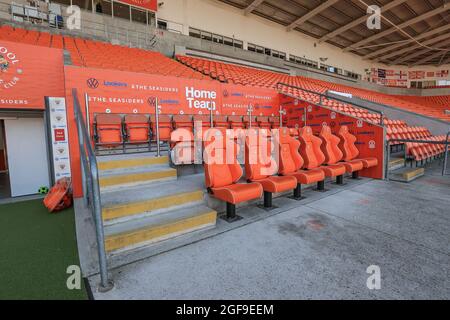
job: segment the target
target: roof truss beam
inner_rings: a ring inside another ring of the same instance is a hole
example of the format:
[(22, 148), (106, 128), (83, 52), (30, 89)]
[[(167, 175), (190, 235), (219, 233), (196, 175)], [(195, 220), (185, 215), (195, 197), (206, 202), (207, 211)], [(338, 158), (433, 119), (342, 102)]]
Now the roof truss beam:
[(297, 27), (301, 25), (313, 17), (319, 14), (340, 0), (327, 0), (315, 8), (293, 22), (287, 27), (287, 31), (291, 31)]
[[(435, 50), (427, 48), (423, 48), (425, 49), (419, 50), (413, 53), (403, 57), (400, 57), (389, 64), (391, 64), (393, 65), (402, 63), (409, 60), (427, 53), (435, 51)], [(439, 43), (439, 46), (442, 47), (448, 45), (450, 45), (450, 39), (447, 39), (446, 41)], [(445, 51), (439, 50), (439, 51), (442, 55)]]
[(254, 0), (248, 7), (244, 9), (244, 14), (247, 15), (254, 11), (264, 0)]
[[(332, 32), (325, 35), (321, 38), (320, 37), (319, 43), (335, 37), (343, 33), (348, 30), (353, 28), (358, 25), (367, 21), (367, 15), (365, 15), (361, 17), (356, 19), (349, 23), (339, 28)], [(396, 0), (389, 3), (382, 7), (381, 8), (381, 12), (385, 12), (407, 1), (408, 0)]]
[[(387, 52), (392, 51), (406, 45), (408, 43), (415, 42), (411, 39), (398, 44), (390, 45), (382, 49), (373, 52), (368, 54), (363, 57), (365, 59), (369, 59), (371, 58)], [(439, 33), (444, 32), (450, 29), (450, 24), (448, 24), (443, 26), (427, 32), (422, 34), (414, 39), (419, 41)], [(376, 61), (384, 58), (388, 58), (399, 55), (406, 52), (413, 50), (421, 45), (413, 45), (415, 46), (408, 47), (399, 51), (394, 52), (377, 58)], [(434, 39), (429, 39), (421, 44), (427, 45), (435, 42)]]
[(393, 27), (381, 32), (375, 34), (371, 36), (353, 44), (349, 47), (343, 50), (346, 51), (353, 51), (351, 50), (357, 51), (359, 47), (363, 45), (384, 37), (395, 32), (399, 31), (399, 29), (403, 29), (411, 25), (413, 25), (419, 22), (436, 15), (444, 11), (448, 10), (448, 7), (443, 6), (430, 11), (429, 11), (414, 18), (406, 21), (400, 24), (396, 27)]

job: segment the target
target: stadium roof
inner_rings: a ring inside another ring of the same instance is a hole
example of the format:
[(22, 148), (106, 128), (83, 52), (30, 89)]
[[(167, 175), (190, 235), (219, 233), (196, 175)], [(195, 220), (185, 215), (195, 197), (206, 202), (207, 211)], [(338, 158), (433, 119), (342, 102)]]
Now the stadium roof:
[[(378, 62), (395, 65), (439, 65), (450, 63), (450, 4), (449, 0), (332, 0), (218, 0), (243, 10), (243, 14), (254, 14), (282, 25), (289, 31), (298, 31), (315, 38), (320, 42), (327, 42), (344, 50), (352, 52), (365, 58)], [(367, 5), (378, 5), (382, 10), (381, 30), (370, 30), (367, 26)]]

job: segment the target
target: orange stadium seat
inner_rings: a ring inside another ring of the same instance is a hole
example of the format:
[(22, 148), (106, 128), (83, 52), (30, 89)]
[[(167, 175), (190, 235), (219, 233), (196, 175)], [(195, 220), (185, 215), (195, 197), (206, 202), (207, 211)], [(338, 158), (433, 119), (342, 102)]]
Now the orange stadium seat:
[[(227, 203), (227, 220), (231, 222), (237, 219), (236, 212), (236, 204), (252, 200), (261, 198), (263, 190), (259, 183), (238, 183), (243, 174), (241, 166), (238, 162), (236, 156), (238, 153), (238, 147), (234, 141), (228, 142), (223, 130), (213, 129), (209, 129), (208, 134), (211, 139), (210, 144), (206, 143), (206, 156), (204, 165), (206, 185), (209, 191), (214, 197)], [(232, 161), (227, 157), (227, 152), (233, 152), (226, 148), (231, 146), (235, 149)], [(222, 139), (218, 142), (212, 142), (216, 139)], [(222, 138), (217, 138), (218, 134)]]
[(97, 146), (105, 147), (109, 148), (116, 147), (119, 145), (123, 145), (123, 136), (122, 117), (117, 114), (98, 114), (95, 116), (94, 131), (94, 136)]
[(264, 208), (272, 208), (272, 201), (273, 193), (279, 193), (295, 189), (297, 185), (297, 181), (295, 177), (291, 176), (273, 176), (278, 174), (278, 165), (272, 155), (273, 144), (269, 137), (265, 135), (263, 131), (256, 129), (254, 129), (249, 131), (245, 146), (246, 146), (245, 159), (245, 169), (247, 181), (261, 184), (264, 192)]
[[(304, 160), (304, 164), (303, 168), (310, 170), (322, 170), (325, 174), (326, 177), (333, 178), (337, 177), (337, 183), (342, 185), (343, 181), (343, 176), (346, 171), (345, 166), (341, 164), (327, 162), (329, 163), (325, 166), (321, 166), (325, 163), (326, 158), (324, 154), (321, 149), (322, 141), (319, 137), (314, 136), (313, 132), (311, 127), (306, 126), (301, 129), (299, 133), (300, 147), (300, 154)], [(318, 190), (324, 190), (324, 180), (318, 186)]]
[(341, 162), (343, 158), (343, 152), (339, 149), (340, 138), (332, 134), (331, 128), (327, 126), (323, 126), (321, 131), (319, 137), (322, 141), (321, 149), (325, 157), (324, 163), (328, 165), (342, 164), (346, 167), (346, 172), (352, 174), (361, 170), (364, 168), (363, 162), (360, 160), (353, 160), (345, 162)]
[(301, 170), (304, 164), (304, 161), (299, 152), (300, 142), (294, 138), (290, 136), (288, 129), (284, 128), (280, 130), (279, 141), (279, 146), (280, 150), (279, 154), (280, 158), (280, 166), (279, 173), (283, 176), (294, 176), (297, 180), (297, 186), (294, 192), (294, 199), (298, 200), (302, 199), (301, 194), (301, 185), (304, 184), (321, 183), (325, 178), (325, 172), (319, 169), (311, 170)]
[[(356, 137), (350, 133), (347, 126), (341, 126), (337, 135), (340, 139), (339, 147), (343, 153), (343, 157), (344, 161), (349, 162), (356, 160), (360, 160), (363, 164), (364, 169), (375, 167), (378, 165), (378, 158), (365, 158), (361, 159), (357, 158), (359, 155), (359, 151), (355, 145)], [(354, 178), (358, 177), (358, 171), (354, 171)]]
[(124, 122), (125, 133), (127, 138), (127, 142), (133, 144), (142, 144), (150, 142), (150, 127), (149, 120), (147, 116), (142, 114), (133, 114), (131, 115), (125, 115)]

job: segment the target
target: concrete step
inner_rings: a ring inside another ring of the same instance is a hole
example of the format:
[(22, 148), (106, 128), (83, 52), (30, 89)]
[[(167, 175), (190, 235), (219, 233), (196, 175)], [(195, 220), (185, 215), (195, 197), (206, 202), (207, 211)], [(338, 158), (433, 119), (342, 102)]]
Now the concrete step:
[(155, 165), (168, 164), (169, 162), (168, 156), (156, 157), (156, 153), (144, 153), (140, 154), (127, 154), (117, 155), (101, 156), (97, 157), (100, 172), (103, 171), (119, 169), (130, 168), (144, 166)]
[(129, 219), (138, 219), (149, 215), (163, 213), (175, 208), (198, 205), (204, 203), (204, 190), (184, 181), (180, 181), (175, 184), (172, 182), (166, 182), (140, 186), (132, 188), (127, 188), (126, 191), (120, 190), (103, 193), (101, 198), (102, 202), (102, 213), (105, 224), (119, 223)]
[(405, 182), (407, 183), (415, 180), (420, 177), (422, 177), (425, 173), (425, 169), (423, 168), (403, 168), (394, 171), (390, 173), (389, 178), (389, 179), (394, 181)]
[(389, 170), (393, 171), (404, 167), (405, 165), (405, 159), (403, 158), (391, 158), (389, 162)]
[(179, 209), (163, 214), (152, 216), (137, 220), (131, 220), (125, 223), (118, 224), (105, 227), (105, 248), (108, 253), (116, 253), (141, 247), (196, 231), (211, 228), (215, 226), (217, 217), (217, 212), (203, 205), (192, 207)]
[(177, 170), (172, 168), (166, 164), (161, 165), (152, 165), (137, 167), (126, 168), (111, 170), (101, 171), (99, 181), (100, 186), (103, 191), (109, 191), (116, 190), (119, 188), (134, 186), (156, 182), (172, 180), (172, 181), (177, 179)]

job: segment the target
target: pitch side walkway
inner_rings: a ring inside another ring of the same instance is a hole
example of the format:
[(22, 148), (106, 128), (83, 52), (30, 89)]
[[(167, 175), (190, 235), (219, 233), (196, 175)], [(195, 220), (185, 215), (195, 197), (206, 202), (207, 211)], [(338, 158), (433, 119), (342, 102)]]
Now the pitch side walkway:
[[(94, 293), (96, 299), (340, 299), (450, 299), (450, 213), (450, 176), (442, 177), (437, 169), (427, 171), (427, 175), (409, 184), (380, 181), (372, 181), (354, 186), (320, 199), (304, 203), (295, 208), (181, 248), (129, 265), (113, 270), (116, 288), (106, 294)], [(368, 275), (365, 270), (373, 264), (381, 268), (381, 290), (369, 290), (366, 285)], [(282, 207), (290, 199), (282, 198), (273, 202)], [(90, 279), (92, 286), (98, 281), (95, 277)], [(305, 196), (313, 196), (313, 191), (306, 191)]]

